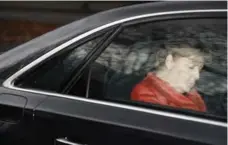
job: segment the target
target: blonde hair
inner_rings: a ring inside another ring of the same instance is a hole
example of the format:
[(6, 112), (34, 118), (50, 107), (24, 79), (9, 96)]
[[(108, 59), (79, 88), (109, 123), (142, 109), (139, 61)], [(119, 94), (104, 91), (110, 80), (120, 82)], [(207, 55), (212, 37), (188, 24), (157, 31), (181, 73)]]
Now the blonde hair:
[(175, 47), (169, 47), (160, 51), (156, 54), (156, 58), (155, 67), (157, 69), (162, 69), (165, 64), (166, 57), (171, 54), (173, 57), (175, 59), (179, 57), (188, 57), (188, 58), (192, 56), (196, 56), (196, 57), (192, 59), (196, 59), (194, 60), (199, 61), (199, 58), (202, 58), (203, 63), (207, 60), (211, 58), (209, 54), (209, 53), (206, 52), (201, 50), (201, 49), (194, 48), (187, 45), (183, 45), (179, 47), (180, 48), (173, 46)]

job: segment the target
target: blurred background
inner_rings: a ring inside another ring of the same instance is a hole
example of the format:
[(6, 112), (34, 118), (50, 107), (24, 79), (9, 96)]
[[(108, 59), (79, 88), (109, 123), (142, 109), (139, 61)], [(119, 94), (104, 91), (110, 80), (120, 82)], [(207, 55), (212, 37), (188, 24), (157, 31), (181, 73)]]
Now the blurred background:
[(87, 2), (78, 1), (58, 2), (33, 2), (31, 1), (17, 2), (1, 2), (0, 7), (0, 48), (2, 52), (8, 49), (23, 43), (31, 39), (41, 35), (45, 33), (63, 25), (71, 22), (102, 11), (134, 4), (144, 3), (146, 2), (132, 1), (133, 2), (127, 1), (116, 1), (110, 2), (106, 1), (102, 2), (91, 2), (93, 1)]

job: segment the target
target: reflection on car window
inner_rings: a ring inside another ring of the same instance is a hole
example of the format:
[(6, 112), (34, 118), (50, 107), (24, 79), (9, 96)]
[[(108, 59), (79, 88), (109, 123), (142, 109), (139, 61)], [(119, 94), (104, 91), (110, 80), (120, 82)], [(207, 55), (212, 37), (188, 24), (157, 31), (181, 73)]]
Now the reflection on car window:
[(75, 48), (71, 51), (64, 52), (64, 53), (57, 56), (52, 59), (51, 59), (27, 74), (26, 77), (24, 76), (20, 79), (17, 81), (15, 85), (26, 88), (32, 88), (57, 92), (61, 91), (61, 86), (63, 82), (64, 81), (69, 77), (75, 68), (77, 68), (80, 63), (86, 56), (97, 44), (101, 40), (102, 36), (97, 37), (83, 44), (76, 48)]
[(226, 107), (224, 102), (226, 99), (227, 73), (227, 48), (226, 44), (227, 34), (226, 19), (195, 19), (193, 20), (176, 20), (164, 22), (145, 23), (131, 26), (124, 28), (120, 34), (113, 41), (104, 52), (100, 55), (92, 66), (92, 70), (90, 88), (90, 96), (98, 99), (119, 100), (130, 102), (139, 102), (177, 108), (178, 109), (187, 109), (192, 111), (205, 112), (220, 116), (226, 116)]

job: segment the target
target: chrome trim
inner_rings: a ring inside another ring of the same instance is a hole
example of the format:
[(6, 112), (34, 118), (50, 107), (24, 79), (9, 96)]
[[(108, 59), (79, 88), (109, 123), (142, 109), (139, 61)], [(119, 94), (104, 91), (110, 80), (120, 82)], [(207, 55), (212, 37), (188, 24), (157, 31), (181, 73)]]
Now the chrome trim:
[(70, 145), (83, 145), (81, 144), (75, 143), (67, 140), (63, 138), (58, 138), (60, 139), (56, 139), (56, 141), (62, 143)]
[(143, 18), (155, 16), (169, 15), (176, 14), (194, 13), (201, 12), (227, 12), (227, 10), (225, 9), (210, 9), (206, 10), (205, 9), (201, 10), (193, 10), (179, 11), (163, 12), (148, 14), (140, 15), (127, 18), (115, 21), (99, 27), (82, 34), (66, 42), (59, 46), (42, 56), (37, 59), (18, 71), (6, 80), (3, 84), (4, 87), (17, 90), (22, 91), (41, 94), (54, 96), (59, 97), (76, 100), (92, 103), (109, 106), (127, 109), (130, 110), (138, 111), (153, 114), (180, 119), (197, 122), (202, 123), (219, 126), (223, 127), (227, 127), (227, 123), (222, 122), (218, 121), (201, 118), (197, 117), (189, 116), (181, 114), (173, 113), (162, 111), (157, 110), (149, 109), (133, 106), (123, 104), (119, 104), (111, 102), (102, 101), (78, 97), (69, 95), (54, 93), (47, 92), (28, 89), (19, 88), (15, 86), (14, 85), (14, 80), (25, 72), (49, 57), (75, 42), (103, 29), (122, 23), (133, 20)]

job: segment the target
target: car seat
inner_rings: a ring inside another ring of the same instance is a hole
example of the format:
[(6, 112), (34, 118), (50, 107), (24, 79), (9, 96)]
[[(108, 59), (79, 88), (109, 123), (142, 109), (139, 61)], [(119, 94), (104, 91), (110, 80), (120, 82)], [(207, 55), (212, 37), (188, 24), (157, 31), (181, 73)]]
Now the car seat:
[(129, 75), (119, 72), (108, 72), (108, 74), (106, 74), (106, 78), (104, 84), (105, 85), (104, 88), (103, 93), (105, 98), (110, 100), (119, 100), (123, 101), (130, 100), (130, 95), (132, 90), (134, 86), (142, 80), (145, 76), (145, 74), (143, 75), (135, 75), (134, 73), (132, 74), (127, 74)]

